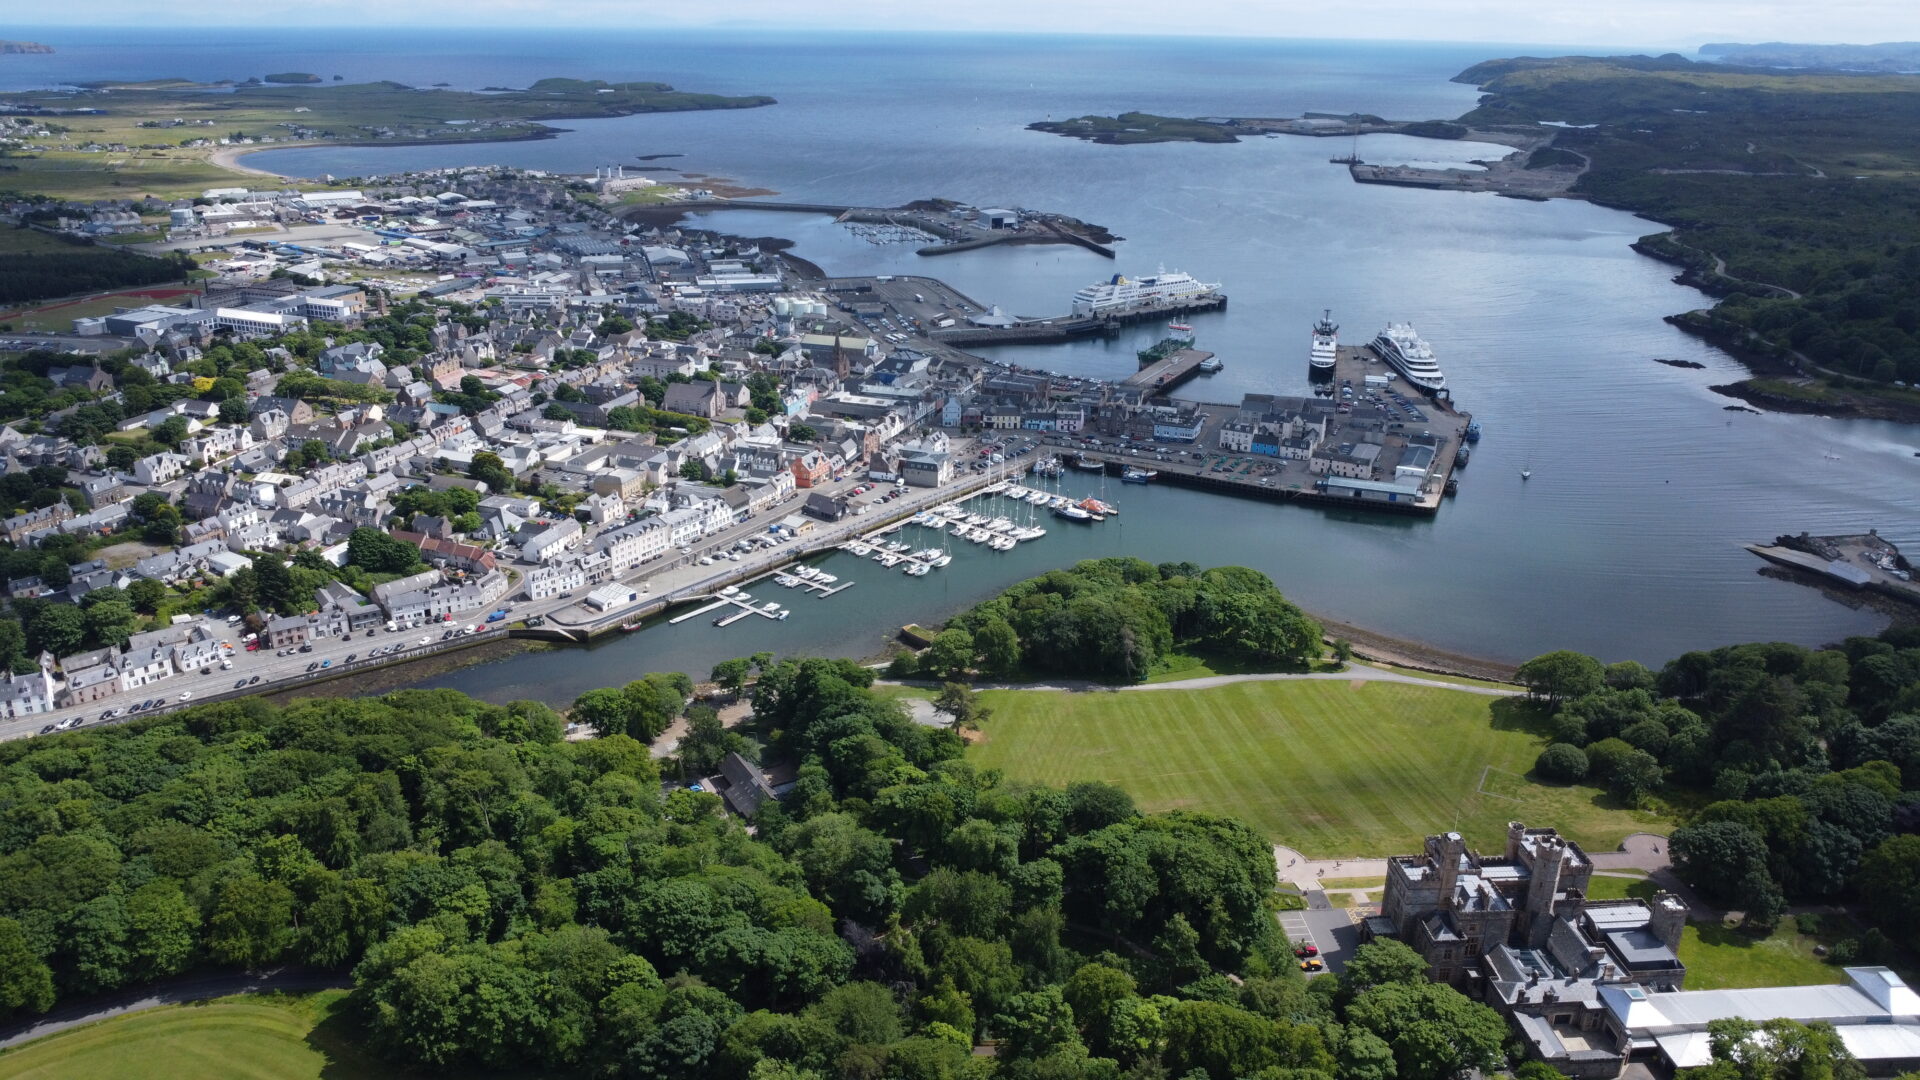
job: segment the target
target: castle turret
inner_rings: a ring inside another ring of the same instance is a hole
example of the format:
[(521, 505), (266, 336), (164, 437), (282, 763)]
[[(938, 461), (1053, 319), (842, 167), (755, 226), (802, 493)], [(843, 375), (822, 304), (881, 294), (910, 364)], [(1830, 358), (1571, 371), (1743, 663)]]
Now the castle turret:
[(1648, 929), (1670, 949), (1678, 951), (1689, 908), (1676, 894), (1662, 891), (1655, 896), (1650, 905), (1652, 914)]
[(1554, 917), (1554, 902), (1558, 893), (1567, 854), (1565, 841), (1557, 836), (1541, 838), (1534, 850), (1525, 904), (1526, 941), (1536, 949), (1544, 944), (1550, 932)]
[(1466, 846), (1463, 837), (1457, 832), (1448, 832), (1438, 838), (1439, 842), (1437, 846), (1439, 901), (1441, 907), (1451, 909), (1460, 865), (1465, 856)]
[(1523, 822), (1516, 821), (1509, 821), (1507, 827), (1505, 857), (1509, 860), (1518, 860), (1526, 828)]

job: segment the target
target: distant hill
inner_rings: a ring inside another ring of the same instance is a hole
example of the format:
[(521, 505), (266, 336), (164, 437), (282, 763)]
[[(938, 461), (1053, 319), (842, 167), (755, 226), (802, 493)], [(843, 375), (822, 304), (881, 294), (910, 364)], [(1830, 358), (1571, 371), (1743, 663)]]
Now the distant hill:
[(1815, 68), (1893, 73), (1920, 72), (1920, 42), (1893, 42), (1863, 45), (1824, 45), (1771, 42), (1758, 44), (1712, 43), (1702, 45), (1699, 51), (1702, 56), (1746, 65), (1766, 67)]
[(32, 42), (0, 40), (0, 54), (50, 54), (54, 52), (53, 48), (43, 44)]

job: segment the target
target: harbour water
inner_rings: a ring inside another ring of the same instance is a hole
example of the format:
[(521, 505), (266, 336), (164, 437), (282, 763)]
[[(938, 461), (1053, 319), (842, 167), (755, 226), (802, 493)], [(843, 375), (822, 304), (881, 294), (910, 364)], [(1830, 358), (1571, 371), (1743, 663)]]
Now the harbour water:
[[(530, 35), (506, 40), (456, 36), (438, 54), (420, 55), (347, 37), (293, 40), (251, 30), (258, 68), (467, 86), (514, 85), (548, 74), (669, 81), (687, 89), (774, 94), (774, 108), (569, 122), (570, 133), (543, 142), (429, 147), (322, 147), (258, 153), (248, 164), (307, 177), (487, 163), (578, 171), (661, 153), (685, 156), (650, 162), (778, 190), (784, 198), (881, 205), (931, 196), (1072, 213), (1121, 235), (1116, 263), (1078, 249), (1009, 247), (925, 260), (905, 245), (877, 246), (823, 217), (742, 211), (697, 215), (696, 223), (748, 235), (791, 236), (799, 254), (835, 273), (924, 273), (1016, 314), (1062, 314), (1073, 289), (1111, 273), (1179, 268), (1224, 285), (1232, 306), (1192, 320), (1201, 347), (1220, 354), (1227, 369), (1183, 388), (1183, 396), (1232, 402), (1245, 392), (1304, 393), (1309, 324), (1330, 306), (1348, 344), (1367, 340), (1389, 319), (1412, 321), (1436, 348), (1458, 402), (1486, 428), (1456, 497), (1432, 520), (1375, 517), (1255, 502), (1149, 485), (1112, 491), (1123, 517), (1094, 528), (1061, 528), (1010, 553), (956, 552), (954, 565), (918, 581), (835, 555), (859, 589), (825, 601), (796, 598), (790, 621), (654, 628), (584, 650), (519, 657), (434, 680), (487, 696), (567, 700), (581, 689), (656, 668), (703, 672), (715, 659), (762, 650), (867, 655), (901, 622), (935, 620), (1028, 574), (1095, 554), (1256, 566), (1308, 609), (1380, 632), (1510, 661), (1556, 646), (1657, 663), (1683, 650), (1757, 638), (1819, 643), (1882, 625), (1811, 590), (1762, 577), (1741, 544), (1785, 532), (1881, 532), (1911, 550), (1920, 546), (1920, 431), (1903, 425), (1736, 412), (1706, 388), (1742, 374), (1732, 360), (1666, 326), (1660, 317), (1708, 302), (1627, 245), (1656, 224), (1577, 201), (1542, 203), (1354, 184), (1328, 160), (1346, 141), (1271, 137), (1230, 145), (1101, 146), (1023, 130), (1029, 120), (1128, 109), (1183, 115), (1365, 111), (1397, 118), (1452, 116), (1471, 106), (1476, 91), (1446, 79), (1472, 62), (1533, 47), (1067, 38)], [(116, 77), (243, 77), (232, 56), (179, 34), (134, 57), (99, 44), (94, 59)], [(1140, 327), (1119, 339), (999, 351), (1005, 361), (1076, 374), (1124, 375), (1158, 328)], [(1358, 149), (1368, 161), (1466, 162), (1504, 149), (1372, 135)], [(73, 63), (82, 47), (56, 57), (4, 57), (0, 82), (34, 77), (14, 60)], [(1654, 364), (1654, 357), (1701, 362), (1703, 371)]]

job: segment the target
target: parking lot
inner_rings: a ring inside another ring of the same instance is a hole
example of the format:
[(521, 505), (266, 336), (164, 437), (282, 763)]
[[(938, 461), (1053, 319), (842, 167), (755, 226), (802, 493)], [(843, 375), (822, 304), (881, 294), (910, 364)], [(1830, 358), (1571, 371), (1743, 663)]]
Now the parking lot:
[[(1318, 959), (1324, 964), (1324, 973), (1337, 973), (1343, 970), (1347, 960), (1357, 946), (1359, 930), (1346, 909), (1312, 906), (1308, 910), (1279, 912), (1278, 918), (1283, 931), (1295, 946), (1309, 945), (1318, 950)], [(1327, 904), (1325, 894), (1316, 891), (1308, 894), (1309, 903)]]

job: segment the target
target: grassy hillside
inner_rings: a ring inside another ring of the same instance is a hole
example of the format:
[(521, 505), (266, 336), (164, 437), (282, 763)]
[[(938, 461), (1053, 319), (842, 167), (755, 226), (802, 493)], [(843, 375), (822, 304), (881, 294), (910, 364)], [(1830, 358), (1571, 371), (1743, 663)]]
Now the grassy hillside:
[(1186, 808), (1239, 816), (1272, 839), (1321, 858), (1415, 851), (1424, 835), (1456, 828), (1477, 846), (1499, 846), (1511, 818), (1551, 825), (1603, 851), (1634, 830), (1665, 827), (1656, 815), (1622, 809), (1596, 788), (1534, 784), (1525, 777), (1544, 742), (1520, 702), (1449, 690), (1383, 682), (1288, 681), (1239, 683), (1212, 689), (1082, 693), (998, 690), (981, 695), (993, 711), (983, 742), (969, 753), (978, 765), (1003, 769), (1013, 779), (1057, 784), (1093, 778), (1119, 784), (1148, 809)]

